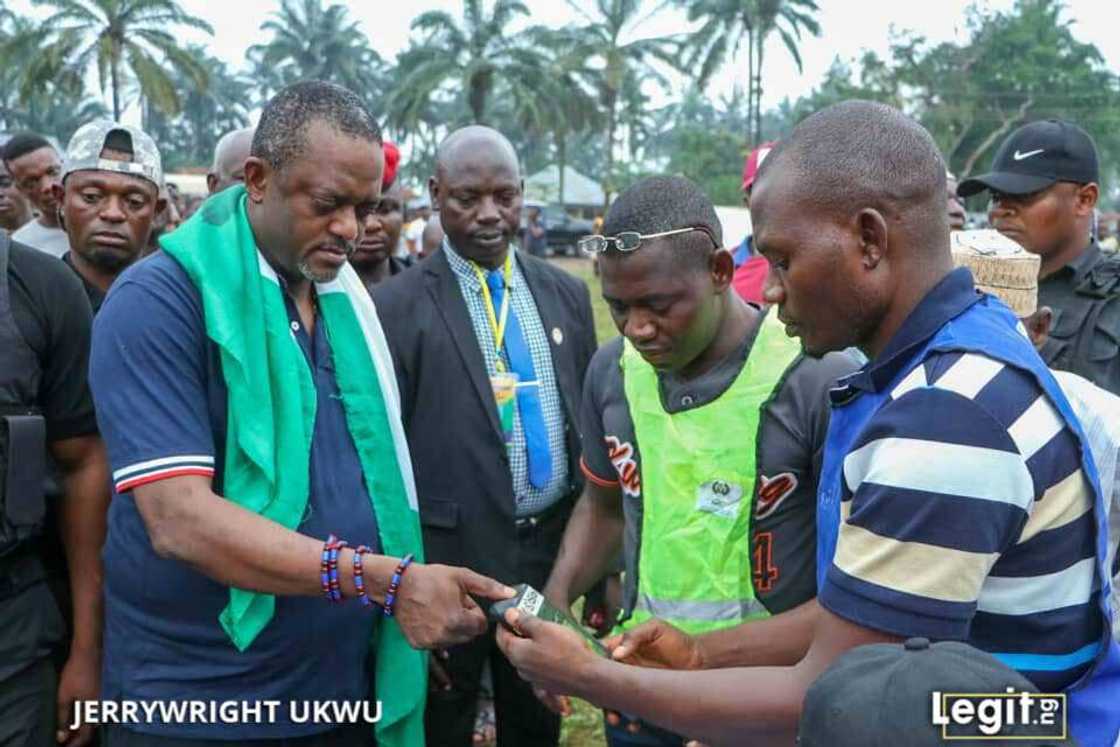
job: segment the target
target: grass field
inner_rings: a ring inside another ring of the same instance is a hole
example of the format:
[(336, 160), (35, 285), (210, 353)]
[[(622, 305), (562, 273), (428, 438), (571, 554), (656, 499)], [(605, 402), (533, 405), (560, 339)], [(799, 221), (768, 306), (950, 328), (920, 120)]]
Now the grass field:
[(599, 279), (593, 272), (592, 260), (582, 257), (575, 258), (563, 257), (550, 260), (556, 265), (585, 281), (590, 289), (592, 306), (594, 314), (597, 337), (600, 344), (618, 335), (607, 307), (601, 296), (601, 288)]
[[(583, 701), (575, 700), (573, 704), (573, 714), (564, 720), (560, 744), (564, 747), (605, 747), (605, 742), (603, 735), (602, 711)], [(617, 335), (617, 331), (614, 326), (607, 308), (601, 297), (599, 279), (593, 273), (591, 260), (583, 258), (564, 258), (552, 260), (555, 264), (585, 281), (589, 285), (598, 339), (601, 343)]]

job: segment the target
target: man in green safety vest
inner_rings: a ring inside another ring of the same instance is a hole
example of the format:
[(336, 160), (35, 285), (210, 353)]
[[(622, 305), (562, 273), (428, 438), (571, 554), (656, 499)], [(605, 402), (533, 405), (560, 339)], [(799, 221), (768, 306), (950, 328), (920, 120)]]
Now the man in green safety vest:
[[(719, 659), (720, 632), (742, 622), (793, 610), (782, 619), (811, 621), (815, 596), (816, 488), (829, 411), (827, 389), (857, 368), (856, 360), (842, 353), (807, 359), (773, 314), (741, 300), (732, 290), (733, 258), (723, 247), (721, 227), (712, 203), (695, 184), (681, 177), (652, 177), (621, 193), (606, 217), (602, 234), (581, 240), (583, 250), (598, 255), (604, 296), (621, 336), (601, 347), (589, 366), (580, 416), (586, 489), (568, 525), (545, 595), (556, 605), (567, 608), (610, 570), (621, 548), (625, 562), (622, 629), (657, 617), (691, 634), (713, 639), (706, 650)], [(623, 728), (612, 715), (607, 728), (610, 744), (681, 744), (681, 738), (659, 730)], [(745, 645), (741, 636), (724, 636), (728, 647)], [(773, 636), (758, 644), (775, 646)]]

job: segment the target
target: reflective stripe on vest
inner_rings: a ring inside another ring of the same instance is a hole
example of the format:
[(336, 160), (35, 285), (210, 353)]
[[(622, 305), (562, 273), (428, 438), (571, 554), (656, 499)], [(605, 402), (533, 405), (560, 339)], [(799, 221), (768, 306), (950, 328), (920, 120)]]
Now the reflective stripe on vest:
[(756, 598), (722, 601), (669, 600), (654, 599), (644, 594), (640, 594), (635, 609), (661, 619), (675, 619), (698, 620), (734, 624), (741, 620), (768, 615), (766, 608)]
[(662, 408), (657, 373), (627, 342), (621, 360), (626, 397), (642, 457), (641, 469), (643, 520), (637, 563), (629, 565), (638, 569), (638, 600), (626, 628), (657, 616), (693, 634), (732, 626), (742, 621), (768, 615), (754, 593), (751, 564), (750, 527), (756, 480), (756, 445), (762, 408), (771, 398), (787, 369), (800, 353), (800, 345), (786, 335), (772, 312), (763, 320), (744, 366), (728, 390), (710, 404), (670, 415)]
[[(1079, 424), (1066, 397), (1048, 369), (1016, 328), (1018, 321), (1010, 311), (992, 297), (984, 297), (941, 328), (925, 345), (915, 346), (909, 359), (918, 366), (931, 352), (969, 352), (985, 355), (1032, 376), (1081, 443), (1082, 467), (1095, 492), (1094, 514), (1098, 533), (1096, 547), (1096, 584), (1103, 589), (1098, 599), (1103, 631), (1100, 643), (1085, 650), (1058, 656), (1031, 656), (1025, 662), (1007, 654), (993, 653), (1010, 667), (1026, 663), (1033, 669), (1068, 667), (1083, 655), (1082, 661), (1094, 660), (1094, 666), (1082, 679), (1067, 689), (1071, 733), (1082, 747), (1113, 747), (1120, 730), (1120, 649), (1112, 638), (1108, 588), (1109, 578), (1104, 566), (1107, 553), (1107, 508), (1103, 503), (1097, 470)], [(833, 409), (818, 490), (818, 590), (834, 555), (841, 521), (840, 497), (845, 457), (877, 410), (890, 400), (890, 391), (914, 366), (901, 366), (898, 378), (876, 393), (862, 392), (853, 400)]]

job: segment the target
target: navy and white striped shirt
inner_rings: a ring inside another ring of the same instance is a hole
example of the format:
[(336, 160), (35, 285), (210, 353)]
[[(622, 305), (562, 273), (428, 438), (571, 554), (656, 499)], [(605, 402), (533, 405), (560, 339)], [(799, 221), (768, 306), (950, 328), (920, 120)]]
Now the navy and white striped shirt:
[(961, 640), (993, 654), (1034, 681), (1044, 693), (1068, 687), (1089, 668), (1103, 631), (1097, 605), (1100, 583), (1095, 571), (1093, 490), (1082, 470), (1078, 441), (1031, 375), (977, 353), (933, 353), (901, 379), (844, 459), (839, 545), (820, 594), (820, 603), (835, 614), (871, 628), (902, 635)]

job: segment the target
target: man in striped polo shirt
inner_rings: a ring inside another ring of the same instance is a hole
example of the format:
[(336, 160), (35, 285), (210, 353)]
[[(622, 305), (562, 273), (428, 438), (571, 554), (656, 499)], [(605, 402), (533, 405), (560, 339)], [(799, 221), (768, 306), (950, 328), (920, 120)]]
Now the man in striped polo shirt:
[(810, 116), (769, 156), (754, 186), (751, 204), (758, 250), (772, 263), (765, 296), (810, 355), (858, 345), (871, 362), (836, 389), (818, 499), (819, 614), (808, 650), (795, 667), (676, 672), (626, 666), (585, 653), (567, 632), (534, 619), (519, 618), (524, 639), (505, 634), (500, 642), (522, 674), (552, 692), (568, 692), (712, 743), (791, 742), (806, 689), (834, 660), (854, 646), (920, 637), (963, 640), (1017, 668), (1043, 690), (1068, 692), (1071, 730), (1081, 745), (1112, 746), (1120, 729), (1120, 655), (1107, 624), (1104, 517), (1095, 465), (1083, 456), (1081, 428), (1063, 394), (1005, 305), (975, 293), (968, 270), (953, 271), (944, 205), (945, 165), (930, 134), (894, 108), (866, 102), (846, 102)]

